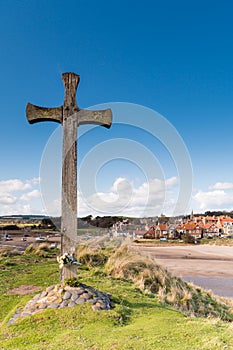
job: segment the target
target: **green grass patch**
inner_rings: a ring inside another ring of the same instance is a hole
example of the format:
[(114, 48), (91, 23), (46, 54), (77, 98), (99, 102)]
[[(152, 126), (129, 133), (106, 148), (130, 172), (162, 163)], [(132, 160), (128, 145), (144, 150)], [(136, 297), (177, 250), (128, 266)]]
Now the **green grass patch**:
[[(38, 314), (18, 321), (13, 325), (7, 325), (7, 322), (19, 305), (23, 306), (34, 294), (24, 296), (12, 295), (4, 295), (8, 290), (24, 284), (40, 286), (43, 290), (49, 285), (59, 283), (59, 270), (55, 258), (44, 258), (33, 254), (0, 258), (0, 320), (1, 324), (0, 331), (0, 350), (7, 349), (18, 350), (67, 349), (92, 350), (126, 349), (139, 350), (155, 349), (172, 350), (201, 350), (233, 349), (232, 323), (224, 322), (218, 319), (196, 318), (185, 317), (182, 313), (162, 304), (155, 295), (142, 293), (128, 278), (116, 278), (107, 273), (106, 268), (96, 266), (87, 268), (83, 265), (79, 270), (79, 281), (111, 294), (114, 300), (115, 308), (109, 311), (103, 311), (93, 312), (89, 303), (59, 310), (55, 309), (46, 310)], [(12, 265), (6, 265), (10, 261)]]

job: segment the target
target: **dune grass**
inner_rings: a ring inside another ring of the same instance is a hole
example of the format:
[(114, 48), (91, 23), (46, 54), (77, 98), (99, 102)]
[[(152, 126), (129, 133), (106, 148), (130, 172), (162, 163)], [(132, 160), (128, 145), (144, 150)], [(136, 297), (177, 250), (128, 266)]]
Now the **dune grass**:
[[(134, 349), (138, 350), (157, 349), (169, 350), (173, 349), (202, 350), (233, 349), (233, 328), (232, 323), (222, 321), (218, 318), (201, 318), (188, 317), (183, 314), (160, 302), (157, 296), (150, 293), (145, 293), (128, 277), (114, 277), (111, 258), (112, 254), (104, 249), (100, 254), (108, 254), (108, 265), (94, 266), (82, 265), (78, 273), (80, 282), (93, 286), (98, 289), (112, 294), (115, 304), (115, 309), (108, 311), (93, 312), (89, 304), (78, 305), (73, 308), (61, 309), (62, 310), (50, 309), (38, 314), (18, 321), (13, 325), (7, 325), (8, 320), (19, 305), (24, 305), (35, 293), (25, 296), (9, 295), (5, 294), (8, 290), (24, 284), (41, 286), (42, 291), (49, 285), (59, 283), (59, 275), (58, 266), (54, 258), (46, 258), (34, 254), (5, 257), (0, 258), (0, 320), (1, 324), (0, 331), (0, 350), (14, 349), (12, 350), (31, 349), (36, 350), (49, 349), (63, 350), (74, 349), (84, 350)], [(125, 252), (123, 247), (119, 254), (125, 257)]]
[(227, 301), (223, 299), (215, 297), (212, 292), (204, 290), (191, 284), (185, 282), (181, 279), (174, 276), (161, 266), (157, 264), (155, 260), (142, 255), (136, 250), (124, 245), (116, 250), (115, 253), (110, 256), (106, 265), (106, 271), (112, 276), (125, 279), (130, 280), (142, 291), (148, 293), (152, 296), (157, 297), (162, 303), (170, 305), (176, 309), (182, 311), (186, 315), (200, 317), (218, 317), (224, 320), (233, 321), (233, 302)]

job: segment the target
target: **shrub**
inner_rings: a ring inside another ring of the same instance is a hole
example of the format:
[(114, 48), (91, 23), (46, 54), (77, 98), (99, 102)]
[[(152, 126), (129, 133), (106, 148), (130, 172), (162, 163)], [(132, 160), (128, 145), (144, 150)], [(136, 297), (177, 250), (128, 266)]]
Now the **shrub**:
[(184, 234), (182, 237), (182, 238), (185, 244), (186, 243), (191, 244), (195, 244), (195, 237), (189, 234)]

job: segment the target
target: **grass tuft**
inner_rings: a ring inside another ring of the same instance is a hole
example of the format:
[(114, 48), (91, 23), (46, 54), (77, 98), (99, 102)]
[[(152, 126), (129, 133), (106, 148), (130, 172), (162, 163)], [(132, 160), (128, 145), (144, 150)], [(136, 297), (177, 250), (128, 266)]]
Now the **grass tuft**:
[(78, 258), (79, 262), (86, 266), (90, 268), (91, 267), (102, 266), (107, 262), (108, 258), (108, 253), (103, 250), (105, 249), (100, 249), (95, 247), (91, 247), (84, 245), (83, 246), (79, 246), (78, 253)]
[(34, 244), (29, 245), (25, 250), (24, 254), (27, 255), (33, 255), (45, 258), (50, 258), (54, 257), (59, 254), (59, 249), (52, 247), (48, 244), (46, 243), (42, 243), (38, 245)]
[(19, 250), (15, 248), (10, 246), (5, 246), (7, 247), (2, 246), (1, 248), (0, 246), (0, 258), (3, 257), (8, 257), (20, 255), (22, 254)]

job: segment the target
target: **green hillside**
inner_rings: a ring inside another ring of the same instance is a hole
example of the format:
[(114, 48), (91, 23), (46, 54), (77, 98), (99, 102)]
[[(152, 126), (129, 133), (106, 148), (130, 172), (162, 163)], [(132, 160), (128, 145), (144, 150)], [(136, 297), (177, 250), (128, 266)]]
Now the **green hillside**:
[(115, 304), (115, 308), (109, 311), (92, 312), (90, 304), (78, 305), (72, 308), (60, 309), (50, 309), (38, 314), (18, 321), (13, 325), (8, 325), (7, 323), (18, 307), (24, 305), (35, 293), (24, 296), (5, 293), (13, 288), (23, 285), (40, 286), (43, 291), (47, 286), (59, 283), (59, 272), (55, 257), (51, 257), (51, 252), (39, 253), (31, 252), (31, 254), (23, 255), (1, 256), (0, 261), (0, 349), (29, 350), (54, 349), (58, 350), (79, 349), (101, 350), (118, 349), (131, 349), (135, 350), (150, 349), (167, 349), (198, 350), (233, 349), (233, 323), (221, 321), (219, 317), (213, 318), (203, 318), (189, 317), (165, 304), (160, 302), (156, 294), (142, 292), (130, 278), (113, 277), (113, 273), (108, 273), (108, 269), (112, 269), (112, 259), (108, 263), (110, 267), (104, 265), (98, 266), (98, 254), (92, 261), (87, 253), (81, 254), (84, 265), (79, 269), (79, 277), (80, 281), (101, 290), (112, 294)]

